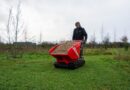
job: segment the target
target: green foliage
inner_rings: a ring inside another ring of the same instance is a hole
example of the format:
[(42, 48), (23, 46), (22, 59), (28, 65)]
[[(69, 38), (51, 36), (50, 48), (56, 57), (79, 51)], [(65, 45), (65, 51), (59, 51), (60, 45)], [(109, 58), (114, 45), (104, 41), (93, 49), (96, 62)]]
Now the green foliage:
[(112, 55), (105, 55), (101, 54), (97, 55), (88, 55), (88, 50), (89, 49), (85, 50), (85, 56), (86, 64), (82, 67), (78, 69), (74, 70), (58, 69), (54, 68), (53, 63), (56, 60), (49, 55), (48, 56), (48, 51), (40, 52), (29, 52), (24, 54), (22, 58), (18, 58), (13, 60), (7, 60), (6, 58), (6, 54), (1, 53), (0, 56), (0, 90), (130, 90), (130, 61), (118, 61), (113, 59), (113, 52), (117, 52), (114, 50), (106, 51), (108, 52), (112, 51)]
[(94, 48), (96, 49), (87, 49), (83, 52), (87, 55), (114, 55), (116, 52), (112, 49), (111, 48), (107, 49), (107, 50), (103, 48), (98, 48), (100, 49)]
[(129, 45), (128, 43), (124, 43), (124, 47), (125, 51), (128, 51)]
[(118, 52), (115, 54), (114, 59), (119, 60), (130, 61), (130, 51), (127, 50), (127, 52), (122, 49), (118, 49)]
[(114, 57), (116, 60), (121, 60), (130, 61), (130, 56), (128, 55), (123, 55), (119, 54)]

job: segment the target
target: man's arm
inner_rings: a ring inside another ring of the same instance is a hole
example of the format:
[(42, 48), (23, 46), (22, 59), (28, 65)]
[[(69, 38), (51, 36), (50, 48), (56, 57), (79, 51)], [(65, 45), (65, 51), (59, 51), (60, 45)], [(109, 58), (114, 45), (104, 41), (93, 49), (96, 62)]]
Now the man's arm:
[(85, 30), (86, 29), (83, 29), (83, 34), (85, 39), (84, 40), (84, 44), (87, 40), (88, 36)]
[(75, 36), (75, 28), (73, 32), (72, 40), (74, 40)]

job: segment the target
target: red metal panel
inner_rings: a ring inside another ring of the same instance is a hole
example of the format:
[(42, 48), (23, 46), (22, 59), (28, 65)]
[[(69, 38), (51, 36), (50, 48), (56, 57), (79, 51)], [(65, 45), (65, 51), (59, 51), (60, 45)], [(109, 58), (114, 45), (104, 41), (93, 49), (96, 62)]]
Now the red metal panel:
[(60, 45), (57, 45), (53, 47), (49, 50), (50, 55), (51, 55), (56, 58), (58, 63), (63, 63), (68, 64), (68, 63), (73, 61), (73, 62), (77, 61), (78, 57), (79, 59), (80, 51), (81, 41), (77, 40), (79, 41), (74, 41), (73, 46), (72, 44), (72, 48), (71, 46), (67, 51), (69, 53), (65, 54), (57, 54), (51, 53)]

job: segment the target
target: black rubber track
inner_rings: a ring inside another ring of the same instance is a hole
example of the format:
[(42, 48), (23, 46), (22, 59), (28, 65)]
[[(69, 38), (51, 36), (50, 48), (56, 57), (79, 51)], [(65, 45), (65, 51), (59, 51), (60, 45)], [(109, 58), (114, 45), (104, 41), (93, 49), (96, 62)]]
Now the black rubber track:
[(55, 62), (54, 65), (56, 68), (61, 68), (74, 69), (78, 68), (84, 65), (85, 64), (85, 60), (80, 60), (82, 59), (78, 60), (75, 62), (70, 62), (69, 64), (59, 63)]

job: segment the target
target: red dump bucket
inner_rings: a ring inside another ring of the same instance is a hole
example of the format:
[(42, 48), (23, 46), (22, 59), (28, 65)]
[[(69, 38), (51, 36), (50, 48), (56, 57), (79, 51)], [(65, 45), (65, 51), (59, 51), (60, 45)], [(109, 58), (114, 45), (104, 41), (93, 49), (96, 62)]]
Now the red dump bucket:
[(58, 63), (62, 63), (69, 64), (71, 62), (76, 62), (80, 56), (80, 53), (81, 41), (77, 40), (78, 41), (67, 41), (53, 47), (49, 50), (50, 55), (51, 55), (56, 58), (56, 59)]

